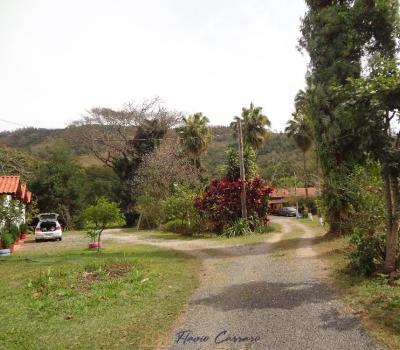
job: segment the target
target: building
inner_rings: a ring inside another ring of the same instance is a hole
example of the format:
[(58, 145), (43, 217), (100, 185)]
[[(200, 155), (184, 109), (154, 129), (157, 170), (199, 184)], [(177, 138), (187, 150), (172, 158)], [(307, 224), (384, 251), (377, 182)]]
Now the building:
[[(268, 204), (270, 213), (273, 213), (277, 211), (281, 208), (285, 206), (289, 203), (301, 198), (306, 198), (306, 188), (296, 187), (297, 188), (285, 189), (279, 189), (281, 188), (275, 189), (270, 195)], [(309, 198), (317, 198), (317, 191), (315, 187), (307, 188)]]
[[(26, 216), (26, 206), (32, 202), (32, 193), (28, 189), (26, 184), (22, 183), (19, 176), (0, 176), (0, 206), (8, 208), (11, 204), (17, 206), (20, 211), (20, 218), (16, 220), (15, 224), (20, 224), (25, 222)], [(4, 222), (0, 222), (0, 226), (4, 225)]]

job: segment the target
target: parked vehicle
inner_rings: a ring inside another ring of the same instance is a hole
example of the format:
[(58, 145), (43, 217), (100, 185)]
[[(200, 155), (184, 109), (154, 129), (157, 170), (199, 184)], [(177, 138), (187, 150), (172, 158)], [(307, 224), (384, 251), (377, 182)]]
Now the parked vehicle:
[(57, 240), (62, 241), (62, 228), (58, 220), (58, 214), (54, 213), (44, 213), (38, 215), (39, 221), (35, 229), (35, 241), (37, 242), (43, 240)]
[(290, 207), (284, 207), (280, 209), (279, 208), (278, 215), (282, 216), (291, 217), (295, 217), (297, 216), (297, 212), (296, 208)]

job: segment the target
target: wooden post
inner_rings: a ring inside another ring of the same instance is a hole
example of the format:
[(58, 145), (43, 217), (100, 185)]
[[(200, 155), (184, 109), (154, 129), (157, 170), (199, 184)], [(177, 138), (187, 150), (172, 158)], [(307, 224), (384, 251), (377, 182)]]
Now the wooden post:
[[(242, 128), (241, 121), (239, 118), (238, 122), (238, 126), (239, 130), (238, 134), (239, 152), (240, 176), (240, 178), (244, 181), (246, 180), (245, 174), (244, 159), (243, 143)], [(241, 191), (241, 198), (242, 218), (246, 220), (247, 220), (247, 216), (246, 195), (246, 183), (244, 182)]]

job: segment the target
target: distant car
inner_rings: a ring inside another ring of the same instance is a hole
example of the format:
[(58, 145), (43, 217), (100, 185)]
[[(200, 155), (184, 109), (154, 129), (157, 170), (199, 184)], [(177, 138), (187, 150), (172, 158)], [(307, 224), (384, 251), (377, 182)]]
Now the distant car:
[(57, 240), (62, 241), (62, 228), (58, 220), (58, 214), (54, 213), (43, 213), (38, 216), (39, 220), (38, 224), (36, 225), (35, 232), (35, 241), (37, 242), (43, 240)]
[(290, 207), (284, 207), (278, 210), (278, 215), (281, 216), (291, 217), (295, 217), (297, 216), (297, 212), (296, 208)]

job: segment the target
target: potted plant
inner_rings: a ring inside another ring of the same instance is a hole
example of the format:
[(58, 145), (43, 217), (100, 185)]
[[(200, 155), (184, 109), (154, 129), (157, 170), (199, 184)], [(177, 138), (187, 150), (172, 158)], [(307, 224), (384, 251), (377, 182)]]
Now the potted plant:
[[(103, 198), (98, 199), (95, 205), (90, 206), (84, 210), (84, 218), (89, 227), (88, 232), (95, 229), (96, 234), (92, 233), (90, 234), (96, 237), (97, 243), (96, 247), (98, 252), (100, 251), (101, 243), (101, 235), (104, 229), (108, 227), (113, 223), (120, 222), (122, 219), (120, 211), (118, 207), (117, 203), (110, 202), (106, 199), (102, 197)], [(93, 248), (95, 246), (92, 244)]]
[(8, 232), (6, 230), (1, 236), (1, 241), (2, 249), (0, 249), (0, 256), (6, 256), (10, 255), (11, 249), (10, 249), (13, 244), (13, 239), (12, 235)]
[(20, 239), (19, 238), (20, 232), (18, 226), (14, 224), (10, 224), (7, 230), (12, 236), (13, 238), (13, 243), (15, 244), (19, 244)]
[(99, 230), (94, 229), (90, 229), (86, 231), (86, 235), (88, 236), (90, 240), (89, 245), (89, 249), (99, 249), (97, 248), (101, 247), (101, 242), (98, 241)]
[(26, 223), (22, 223), (19, 228), (20, 230), (20, 239), (24, 240), (24, 238), (25, 240), (28, 234), (28, 225)]

